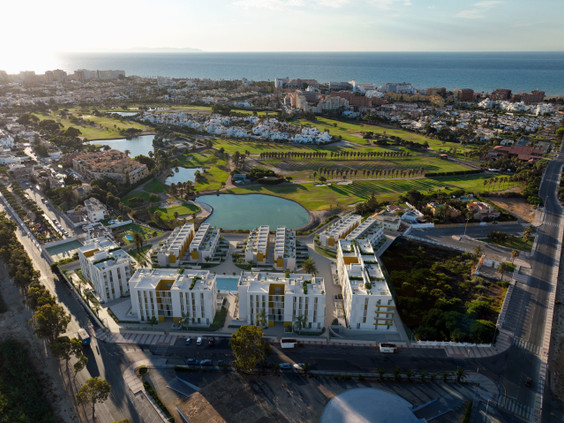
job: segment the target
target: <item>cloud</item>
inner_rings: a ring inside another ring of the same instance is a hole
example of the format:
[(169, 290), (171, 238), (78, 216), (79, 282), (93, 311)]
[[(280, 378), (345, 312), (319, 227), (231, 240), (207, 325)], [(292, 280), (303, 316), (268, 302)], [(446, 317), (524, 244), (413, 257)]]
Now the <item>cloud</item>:
[(467, 19), (482, 19), (486, 17), (488, 11), (498, 5), (503, 3), (503, 1), (495, 0), (490, 0), (488, 1), (483, 1), (474, 3), (472, 9), (468, 9), (460, 11), (455, 17)]

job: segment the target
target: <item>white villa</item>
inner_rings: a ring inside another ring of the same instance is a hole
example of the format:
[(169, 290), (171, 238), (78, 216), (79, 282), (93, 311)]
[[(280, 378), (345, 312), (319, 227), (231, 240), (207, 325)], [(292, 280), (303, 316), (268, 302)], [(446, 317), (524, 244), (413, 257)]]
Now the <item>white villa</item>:
[(171, 317), (174, 322), (181, 322), (189, 326), (208, 326), (212, 324), (217, 310), (217, 291), (215, 275), (206, 270), (194, 270), (186, 269), (181, 273), (176, 269), (138, 269), (129, 281), (132, 309), (140, 321), (150, 321), (153, 317), (162, 322)]
[(114, 242), (104, 237), (93, 239), (87, 244), (78, 249), (78, 253), (83, 277), (90, 281), (94, 286), (97, 294), (102, 302), (110, 301), (129, 294), (129, 287), (128, 283), (133, 271), (133, 266), (131, 257)]
[(290, 274), (287, 279), (285, 273), (249, 272), (243, 272), (240, 279), (238, 288), (239, 300), (239, 319), (251, 324), (274, 326), (276, 322), (283, 323), (284, 327), (290, 327), (294, 329), (298, 326), (305, 330), (320, 331), (324, 326), (326, 293), (323, 279), (309, 274)]
[(385, 331), (396, 331), (394, 319), (396, 310), (394, 301), (378, 260), (370, 243), (366, 240), (361, 242), (342, 240), (338, 243), (337, 256), (337, 268), (339, 279), (343, 292), (345, 315), (349, 329)]

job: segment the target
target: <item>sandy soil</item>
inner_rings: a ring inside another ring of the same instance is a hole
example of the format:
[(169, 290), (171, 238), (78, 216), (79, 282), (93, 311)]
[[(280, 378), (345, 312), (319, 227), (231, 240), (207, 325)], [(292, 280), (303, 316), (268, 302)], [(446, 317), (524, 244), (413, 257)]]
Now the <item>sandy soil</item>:
[(506, 210), (515, 215), (526, 222), (530, 223), (534, 223), (536, 209), (531, 205), (527, 203), (525, 199), (519, 198), (490, 197), (489, 197), (487, 198), (498, 206)]
[(27, 348), (29, 359), (34, 366), (37, 374), (44, 384), (46, 400), (51, 404), (53, 410), (61, 422), (74, 423), (82, 420), (76, 416), (72, 398), (73, 393), (64, 391), (70, 384), (62, 382), (64, 377), (68, 383), (69, 379), (65, 377), (64, 365), (58, 359), (51, 356), (43, 341), (36, 337), (33, 332), (33, 328), (30, 322), (32, 315), (31, 311), (23, 305), (23, 296), (11, 282), (8, 276), (8, 268), (0, 262), (0, 290), (2, 298), (8, 309), (5, 313), (0, 313), (0, 339), (12, 338), (17, 340)]

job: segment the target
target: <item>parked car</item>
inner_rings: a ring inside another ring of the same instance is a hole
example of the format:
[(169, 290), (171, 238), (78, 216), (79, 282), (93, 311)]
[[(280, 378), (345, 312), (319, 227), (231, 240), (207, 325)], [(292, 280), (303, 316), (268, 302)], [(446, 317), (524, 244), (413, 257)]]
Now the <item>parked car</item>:
[(293, 366), (294, 369), (298, 371), (303, 371), (305, 366), (305, 363), (295, 363)]
[(287, 370), (292, 368), (292, 365), (289, 363), (284, 362), (279, 364), (279, 368), (282, 370)]
[(195, 366), (199, 364), (199, 361), (196, 359), (192, 358), (188, 358), (186, 361), (186, 364), (191, 366)]
[(213, 363), (211, 359), (203, 359), (205, 360), (201, 360), (200, 365), (203, 367), (208, 367), (213, 365)]
[(188, 337), (187, 339), (186, 337), (185, 344), (186, 345), (190, 345), (192, 342), (192, 337)]
[(215, 343), (215, 339), (216, 338), (213, 337), (209, 338), (208, 342), (209, 346), (213, 346)]
[(202, 337), (198, 337), (196, 341), (196, 345), (200, 346), (200, 344), (201, 346), (203, 342), (203, 338)]

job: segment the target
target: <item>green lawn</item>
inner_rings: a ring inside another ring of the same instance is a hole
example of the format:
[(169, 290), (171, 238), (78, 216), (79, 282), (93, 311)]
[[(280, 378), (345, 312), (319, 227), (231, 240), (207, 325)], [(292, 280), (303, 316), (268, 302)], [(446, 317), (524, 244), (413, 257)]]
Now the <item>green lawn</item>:
[(387, 200), (389, 201), (397, 199), (401, 194), (413, 189), (424, 192), (443, 191), (451, 191), (461, 189), (471, 192), (480, 192), (484, 190), (483, 180), (489, 179), (491, 175), (478, 174), (477, 175), (452, 176), (429, 178), (423, 178), (407, 180), (392, 180), (356, 181), (349, 185), (316, 186), (312, 183), (266, 186), (238, 187), (228, 190), (227, 192), (237, 194), (258, 193), (275, 195), (293, 200), (301, 204), (309, 210), (324, 210), (340, 206), (353, 204), (367, 199), (373, 194), (381, 201)]
[(133, 257), (139, 264), (144, 265), (151, 265), (145, 257), (146, 252), (152, 247), (152, 244), (146, 244), (141, 247), (139, 252), (138, 253), (137, 248), (133, 248), (128, 251), (127, 251), (129, 255)]
[(118, 229), (122, 231), (120, 235), (125, 244), (129, 244), (133, 243), (124, 237), (127, 235), (131, 235), (135, 232), (141, 232), (143, 235), (145, 240), (151, 239), (151, 238), (162, 235), (164, 231), (162, 231), (142, 225), (139, 225), (135, 223), (131, 223), (131, 224), (123, 226)]
[(156, 179), (153, 179), (147, 183), (144, 187), (143, 189), (146, 191), (156, 193), (161, 193), (166, 192), (168, 191), (168, 187), (164, 184)]
[(216, 157), (212, 151), (206, 150), (205, 154), (199, 153), (190, 154), (184, 157), (184, 160), (180, 161), (179, 166), (188, 167), (200, 167), (204, 169), (201, 173), (202, 177), (199, 181), (194, 183), (195, 190), (199, 191), (216, 190), (221, 188), (223, 182), (227, 181), (229, 174), (229, 169), (227, 160)]
[(529, 241), (525, 242), (522, 237), (518, 237), (514, 235), (509, 235), (508, 239), (504, 241), (494, 241), (487, 239), (483, 239), (481, 240), (492, 244), (496, 244), (502, 246), (512, 249), (525, 252), (530, 252), (532, 248), (534, 242), (534, 238), (529, 239)]
[[(130, 200), (134, 198), (140, 198), (146, 203), (150, 203), (150, 198), (149, 200), (150, 195), (148, 192), (140, 191), (141, 192), (136, 192), (128, 195), (121, 200), (127, 205), (130, 206), (129, 201)], [(160, 201), (160, 198), (159, 200), (156, 201)]]
[(198, 213), (201, 209), (196, 205), (189, 203), (183, 203), (185, 204), (165, 208), (157, 207), (150, 210), (154, 213), (157, 210), (161, 211), (162, 215), (161, 216), (162, 220), (167, 222), (171, 221), (175, 219), (175, 212), (178, 213), (178, 216), (190, 216), (194, 213)]

